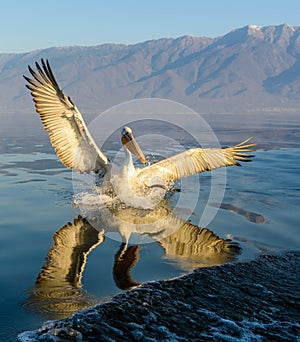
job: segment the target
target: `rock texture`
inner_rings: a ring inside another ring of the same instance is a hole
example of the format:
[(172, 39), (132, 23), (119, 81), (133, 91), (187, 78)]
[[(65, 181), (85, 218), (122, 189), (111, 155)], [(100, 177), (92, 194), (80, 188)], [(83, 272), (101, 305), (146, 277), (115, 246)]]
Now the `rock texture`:
[(300, 252), (288, 252), (280, 255), (263, 255), (256, 260), (245, 263), (233, 263), (215, 267), (198, 269), (186, 276), (171, 280), (148, 283), (137, 288), (114, 297), (112, 301), (86, 309), (75, 314), (70, 318), (59, 321), (48, 321), (37, 331), (21, 333), (18, 337), (18, 341), (181, 341), (238, 341), (242, 340), (255, 341), (300, 341)]

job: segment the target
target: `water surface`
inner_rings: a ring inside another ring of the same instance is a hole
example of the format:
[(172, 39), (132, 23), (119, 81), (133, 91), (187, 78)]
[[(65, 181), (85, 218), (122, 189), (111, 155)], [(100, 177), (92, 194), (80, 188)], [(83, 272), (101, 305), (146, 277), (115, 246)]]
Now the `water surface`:
[[(0, 233), (1, 287), (1, 316), (0, 340), (15, 340), (17, 333), (39, 327), (43, 320), (64, 317), (79, 308), (109, 299), (112, 295), (141, 282), (175, 277), (185, 273), (196, 267), (237, 260), (248, 260), (265, 251), (277, 251), (283, 249), (300, 249), (299, 221), (300, 173), (299, 157), (300, 149), (295, 142), (286, 143), (283, 148), (257, 151), (254, 161), (240, 168), (234, 167), (228, 168), (225, 197), (217, 214), (207, 227), (198, 227), (203, 205), (201, 198), (206, 198), (209, 187), (210, 176), (205, 174), (200, 176), (201, 187), (200, 198), (196, 208), (189, 212), (189, 204), (174, 213), (179, 220), (188, 213), (191, 219), (182, 227), (183, 235), (164, 240), (153, 236), (152, 243), (140, 244), (134, 243), (126, 250), (119, 241), (110, 238), (91, 228), (78, 215), (82, 213), (73, 205), (72, 173), (58, 161), (45, 135), (33, 132), (29, 129), (24, 136), (3, 131), (1, 137), (0, 175), (1, 207), (2, 216)], [(193, 251), (195, 231), (209, 234), (203, 228), (225, 240), (229, 237), (242, 248), (238, 252), (215, 258)], [(236, 142), (240, 139), (242, 128), (230, 132), (230, 139)], [(268, 145), (277, 145), (277, 125), (273, 136), (268, 134)], [(261, 141), (265, 131), (256, 129), (257, 140)], [(293, 142), (299, 132), (296, 128), (291, 134)], [(190, 236), (191, 244), (179, 240)], [(49, 283), (49, 273), (56, 276)], [(183, 246), (187, 250), (186, 254), (179, 248)], [(110, 148), (112, 153), (115, 147), (111, 144)], [(176, 200), (176, 193), (171, 202)], [(284, 139), (288, 140), (287, 132)]]

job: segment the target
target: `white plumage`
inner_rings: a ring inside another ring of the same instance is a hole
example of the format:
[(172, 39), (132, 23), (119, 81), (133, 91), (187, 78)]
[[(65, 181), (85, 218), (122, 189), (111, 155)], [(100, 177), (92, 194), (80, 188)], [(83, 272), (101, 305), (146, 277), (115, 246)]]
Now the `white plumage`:
[[(59, 158), (65, 166), (82, 173), (96, 172), (107, 178), (111, 177), (111, 162), (97, 146), (86, 125), (81, 114), (70, 97), (66, 97), (56, 81), (48, 61), (41, 59), (42, 68), (36, 61), (37, 73), (29, 65), (29, 70), (34, 79), (24, 76), (28, 82), (27, 86), (31, 91), (37, 112), (40, 116), (45, 129), (48, 133), (51, 142)], [(132, 172), (133, 165), (131, 155), (131, 151), (145, 164), (146, 158), (134, 138), (130, 128), (125, 127), (122, 132), (122, 142), (128, 157), (122, 173), (122, 177), (117, 178), (119, 182), (123, 182), (141, 197), (146, 190), (157, 188), (164, 194), (172, 185), (175, 180), (197, 173), (233, 165), (240, 165), (239, 162), (250, 162), (252, 148), (255, 144), (249, 143), (250, 138), (234, 146), (226, 148), (198, 148), (190, 149), (166, 159), (140, 169), (136, 169)]]

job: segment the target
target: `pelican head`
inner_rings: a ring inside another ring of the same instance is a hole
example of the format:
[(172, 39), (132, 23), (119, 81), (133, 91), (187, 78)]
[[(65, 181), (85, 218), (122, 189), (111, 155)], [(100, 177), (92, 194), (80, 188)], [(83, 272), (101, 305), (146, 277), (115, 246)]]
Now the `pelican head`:
[(122, 130), (121, 135), (121, 140), (124, 147), (127, 151), (133, 153), (136, 157), (140, 159), (141, 162), (145, 164), (147, 162), (145, 157), (141, 149), (137, 143), (133, 135), (132, 130), (132, 129), (128, 127), (124, 127)]

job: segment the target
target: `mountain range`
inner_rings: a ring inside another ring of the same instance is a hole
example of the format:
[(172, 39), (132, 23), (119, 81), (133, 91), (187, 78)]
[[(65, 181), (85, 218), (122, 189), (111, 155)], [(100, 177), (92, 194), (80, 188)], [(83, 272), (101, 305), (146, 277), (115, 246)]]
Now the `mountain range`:
[(182, 103), (201, 113), (234, 113), (299, 111), (300, 89), (300, 27), (285, 25), (276, 26), (260, 26), (250, 25), (237, 29), (217, 38), (184, 36), (177, 38), (163, 38), (130, 45), (116, 44), (108, 44), (86, 47), (79, 46), (71, 47), (57, 47), (16, 54), (0, 54), (0, 113), (33, 112), (34, 108), (22, 75), (28, 75), (27, 64), (34, 66), (34, 62), (43, 58), (49, 60), (55, 75), (65, 94), (70, 96), (83, 113), (99, 113), (108, 108), (124, 101), (147, 97), (166, 98)]

